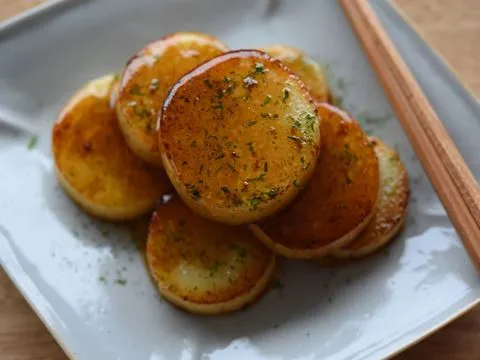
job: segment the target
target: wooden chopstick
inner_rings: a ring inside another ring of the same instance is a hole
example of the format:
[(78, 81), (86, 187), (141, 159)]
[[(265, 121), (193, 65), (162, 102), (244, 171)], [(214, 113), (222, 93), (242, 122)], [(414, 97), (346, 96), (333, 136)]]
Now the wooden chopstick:
[(340, 0), (343, 9), (371, 62), (395, 112), (401, 123), (430, 180), (435, 188), (466, 248), (474, 265), (480, 272), (480, 188), (457, 148), (426, 98), (418, 84), (383, 28), (378, 18), (367, 0)]

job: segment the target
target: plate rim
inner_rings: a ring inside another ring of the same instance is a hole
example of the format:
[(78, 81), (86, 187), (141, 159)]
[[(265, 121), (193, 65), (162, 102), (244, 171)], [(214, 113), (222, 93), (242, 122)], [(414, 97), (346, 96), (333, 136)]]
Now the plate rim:
[[(0, 265), (32, 310), (44, 325), (60, 348), (70, 360), (75, 360), (75, 342), (65, 339), (65, 335), (54, 322), (40, 309), (49, 307), (52, 315), (61, 323), (59, 316), (55, 310), (42, 294), (29, 275), (18, 262), (14, 250), (11, 245), (8, 234), (0, 226)], [(459, 76), (440, 52), (428, 44), (425, 37), (414, 23), (399, 7), (394, 0), (366, 0), (371, 3), (376, 2), (386, 16), (395, 16), (402, 24), (402, 31), (410, 32), (410, 37), (414, 35), (416, 43), (421, 45), (423, 56), (427, 57), (440, 70), (440, 74), (470, 106), (480, 112), (480, 100), (474, 96), (473, 92)], [(10, 32), (20, 31), (18, 28), (35, 20), (39, 21), (43, 15), (47, 15), (79, 2), (81, 0), (46, 0), (46, 1), (21, 12), (0, 22), (0, 41)], [(467, 313), (480, 303), (480, 297), (475, 300), (461, 307), (454, 313), (442, 320), (412, 340), (406, 340), (405, 344), (401, 344), (394, 350), (385, 355), (384, 359), (390, 359), (417, 344)], [(401, 337), (393, 341), (390, 345), (401, 342)], [(383, 349), (377, 349), (377, 356), (381, 353)], [(376, 356), (375, 352), (369, 356)], [(372, 68), (370, 62), (368, 67)]]

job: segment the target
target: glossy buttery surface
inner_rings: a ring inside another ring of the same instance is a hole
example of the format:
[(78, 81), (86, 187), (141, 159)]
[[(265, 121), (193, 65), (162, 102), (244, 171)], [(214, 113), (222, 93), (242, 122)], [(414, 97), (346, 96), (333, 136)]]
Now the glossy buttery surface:
[(115, 76), (109, 75), (91, 81), (76, 93), (65, 106), (52, 130), (52, 148), (58, 177), (65, 190), (90, 213), (103, 218), (115, 220), (122, 220), (134, 218), (151, 211), (159, 198), (172, 188), (164, 171), (152, 167), (134, 155), (127, 145), (120, 131), (114, 111), (110, 106), (110, 99), (113, 87), (117, 80)]
[(191, 208), (208, 217), (220, 221), (235, 224), (251, 222), (272, 214), (289, 203), (311, 176), (318, 156), (320, 145), (320, 127), (315, 106), (304, 86), (286, 67), (266, 54), (258, 51), (244, 50), (230, 52), (212, 59), (185, 76), (175, 85), (165, 103), (159, 123), (159, 139), (165, 169), (180, 195)]
[(374, 146), (375, 152), (378, 158), (380, 167), (380, 196), (376, 207), (374, 216), (368, 225), (356, 239), (346, 246), (333, 252), (334, 256), (342, 258), (357, 257), (365, 256), (384, 246), (400, 231), (406, 220), (406, 214), (410, 190), (409, 191), (408, 175), (404, 166), (401, 160), (396, 152), (381, 141), (375, 138), (371, 138), (370, 140)]
[(156, 42), (149, 43), (129, 60), (121, 77), (119, 90), (116, 100), (116, 108), (121, 128), (127, 141), (132, 149), (136, 154), (154, 165), (161, 166), (161, 161), (155, 129), (158, 115), (164, 100), (173, 85), (186, 73), (205, 61), (227, 50), (226, 46), (212, 36), (198, 33), (178, 32), (164, 37)]
[[(110, 359), (294, 360), (382, 359), (415, 341), (477, 301), (480, 296), (478, 274), (472, 266), (442, 206), (424, 174), (388, 104), (336, 1), (304, 1), (286, 0), (281, 2), (208, 0), (202, 1), (135, 1), (104, 0), (74, 2), (0, 34), (0, 167), (1, 171), (0, 216), (0, 262), (63, 347), (75, 360)], [(122, 68), (129, 57), (145, 44), (166, 34), (187, 29), (214, 34), (232, 48), (260, 48), (276, 43), (291, 44), (306, 51), (314, 60), (330, 65), (334, 76), (330, 81), (334, 94), (342, 97), (345, 105), (364, 126), (397, 150), (411, 176), (412, 194), (405, 229), (385, 252), (343, 268), (327, 269), (297, 261), (281, 261), (280, 266), (281, 285), (271, 291), (258, 303), (244, 311), (221, 317), (199, 317), (177, 310), (160, 298), (146, 270), (142, 256), (131, 239), (129, 228), (114, 226), (91, 219), (65, 196), (55, 179), (50, 149), (52, 124), (73, 91), (92, 79)], [(439, 62), (389, 11), (380, 14), (388, 29), (475, 173), (480, 176), (479, 161), (480, 106), (458, 84)], [(26, 144), (31, 134), (39, 135), (36, 146), (29, 152)]]
[(348, 244), (366, 225), (372, 216), (378, 199), (380, 181), (378, 161), (373, 147), (357, 122), (346, 113), (329, 105), (320, 105), (317, 110), (321, 122), (322, 144), (321, 154), (310, 181), (291, 205), (281, 212), (266, 220), (250, 226), (258, 237), (274, 250), (288, 257), (311, 258), (327, 255), (332, 249)]
[(235, 227), (211, 221), (193, 212), (177, 195), (167, 202), (159, 206), (152, 218), (149, 228), (146, 256), (150, 272), (161, 294), (178, 306), (192, 312), (204, 314), (220, 314), (239, 309), (258, 299), (260, 294), (267, 288), (275, 270), (275, 255), (266, 247), (257, 240), (247, 227)]
[(283, 45), (274, 45), (263, 49), (269, 54), (283, 63), (293, 71), (305, 84), (307, 88), (316, 101), (320, 102), (324, 102), (328, 101), (329, 97), (328, 83), (326, 73), (322, 66), (314, 61), (305, 53), (302, 50)]

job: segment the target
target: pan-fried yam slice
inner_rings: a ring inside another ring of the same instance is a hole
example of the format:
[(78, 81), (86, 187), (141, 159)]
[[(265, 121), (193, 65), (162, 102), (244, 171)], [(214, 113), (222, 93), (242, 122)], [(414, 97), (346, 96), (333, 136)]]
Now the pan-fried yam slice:
[(313, 258), (323, 256), (349, 243), (368, 223), (374, 212), (379, 192), (379, 166), (374, 150), (358, 123), (342, 111), (324, 103), (317, 108), (321, 120), (322, 144), (322, 153), (312, 178), (305, 188), (290, 206), (283, 211), (271, 218), (250, 226), (251, 230), (266, 244), (281, 255), (298, 258)]
[(119, 128), (115, 114), (109, 103), (115, 76), (105, 76), (89, 83), (75, 94), (63, 110), (53, 128), (53, 152), (58, 179), (68, 194), (88, 212), (99, 217), (112, 220), (124, 220), (134, 218), (151, 210), (160, 196), (171, 188), (168, 178), (163, 170), (154, 169), (133, 154), (126, 144)]
[(182, 202), (178, 196), (174, 196), (171, 200), (160, 206), (154, 214), (150, 223), (146, 254), (149, 270), (161, 294), (174, 304), (190, 312), (204, 314), (219, 314), (237, 310), (258, 299), (264, 293), (275, 271), (275, 255), (252, 235), (246, 227), (235, 227), (214, 222), (197, 214)]
[(147, 45), (141, 50), (128, 62), (121, 79), (119, 92), (116, 101), (116, 109), (121, 129), (130, 148), (140, 157), (156, 166), (161, 166), (161, 161), (155, 129), (158, 113), (161, 108), (162, 104), (170, 89), (179, 79), (183, 75), (205, 61), (227, 50), (225, 46), (215, 38), (208, 35), (198, 33), (178, 32)]
[(307, 88), (316, 101), (321, 102), (327, 102), (329, 98), (329, 93), (327, 77), (323, 69), (320, 65), (310, 58), (302, 51), (298, 49), (282, 45), (274, 45), (264, 49), (270, 55), (279, 60), (293, 71), (305, 84)]
[(380, 168), (381, 189), (379, 200), (373, 218), (369, 224), (355, 240), (343, 248), (333, 251), (331, 255), (340, 258), (354, 258), (366, 256), (376, 251), (384, 246), (398, 233), (405, 221), (406, 217), (409, 194), (408, 174), (397, 153), (381, 141), (372, 137), (371, 141), (375, 147), (375, 151), (379, 160)]
[(227, 53), (210, 60), (182, 78), (173, 88), (164, 105), (162, 116), (159, 120), (159, 140), (165, 169), (180, 195), (191, 208), (205, 216), (226, 223), (237, 224), (251, 222), (272, 214), (290, 202), (311, 176), (319, 153), (320, 129), (315, 107), (303, 84), (282, 64), (265, 53), (253, 50), (242, 50)]

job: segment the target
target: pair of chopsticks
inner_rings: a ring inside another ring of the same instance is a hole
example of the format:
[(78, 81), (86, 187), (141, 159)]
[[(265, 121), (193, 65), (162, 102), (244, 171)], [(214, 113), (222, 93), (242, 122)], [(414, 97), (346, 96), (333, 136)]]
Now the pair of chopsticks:
[(457, 148), (426, 98), (418, 84), (386, 33), (368, 0), (340, 0), (343, 9), (375, 70), (380, 81), (399, 120), (448, 214), (463, 242), (474, 265), (480, 272), (480, 187), (473, 176)]

